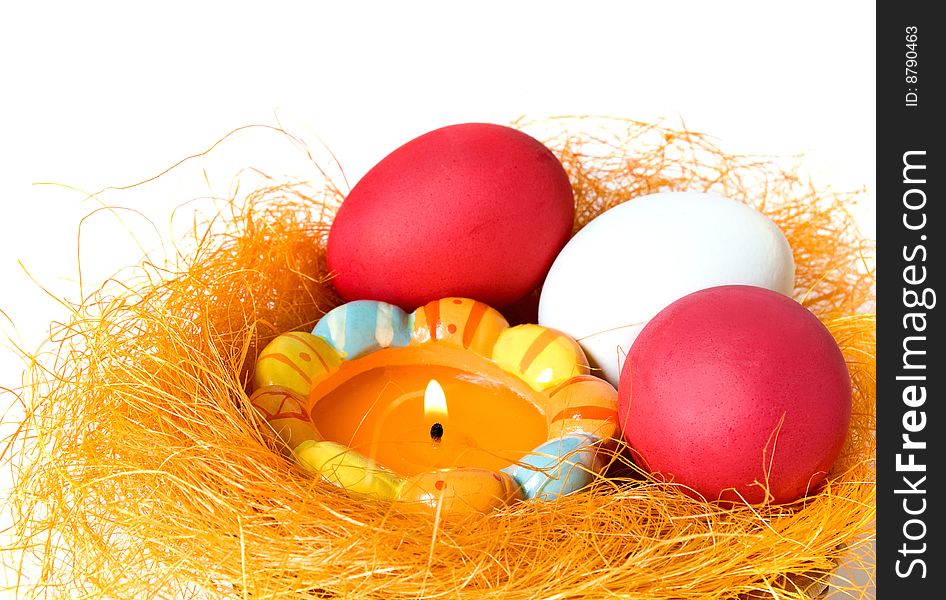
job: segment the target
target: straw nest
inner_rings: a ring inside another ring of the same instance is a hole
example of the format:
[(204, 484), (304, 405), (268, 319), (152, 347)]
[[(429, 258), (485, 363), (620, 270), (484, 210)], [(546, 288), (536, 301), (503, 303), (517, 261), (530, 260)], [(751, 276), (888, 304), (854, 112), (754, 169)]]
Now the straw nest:
[[(642, 599), (805, 598), (818, 595), (838, 563), (874, 539), (875, 355), (873, 245), (861, 237), (845, 207), (860, 195), (819, 188), (772, 160), (726, 154), (705, 136), (660, 125), (617, 120), (564, 119), (540, 123), (544, 141), (561, 159), (572, 180), (576, 198), (576, 231), (603, 210), (640, 195), (663, 190), (712, 190), (758, 207), (779, 225), (791, 243), (797, 265), (795, 297), (822, 319), (843, 349), (854, 385), (852, 428), (842, 454), (822, 491), (789, 505), (725, 506), (696, 501), (671, 485), (643, 478), (619, 451), (608, 474), (589, 490), (554, 502), (522, 503), (456, 523), (392, 511), (389, 505), (352, 498), (328, 484), (313, 480), (280, 454), (247, 400), (248, 378), (257, 352), (278, 333), (311, 329), (320, 316), (339, 302), (324, 271), (324, 242), (343, 193), (332, 184), (277, 183), (227, 201), (215, 227), (194, 228), (194, 248), (176, 268), (160, 269), (142, 262), (136, 274), (81, 300), (69, 321), (57, 327), (44, 348), (29, 358), (29, 384), (20, 391), (26, 418), (4, 445), (3, 461), (18, 471), (9, 506), (15, 515), (16, 561), (39, 563), (39, 578), (21, 582), (19, 592), (32, 596), (301, 598), (464, 597), (531, 598), (625, 597)], [(839, 579), (834, 585), (863, 596), (864, 588)], [(537, 123), (517, 123), (528, 132)]]

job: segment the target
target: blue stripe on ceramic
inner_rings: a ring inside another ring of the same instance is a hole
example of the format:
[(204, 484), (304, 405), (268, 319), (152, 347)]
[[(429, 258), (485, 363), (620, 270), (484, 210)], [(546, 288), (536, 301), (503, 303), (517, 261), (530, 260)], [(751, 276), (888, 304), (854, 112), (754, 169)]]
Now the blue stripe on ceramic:
[(382, 302), (367, 300), (359, 300), (340, 305), (324, 315), (312, 330), (312, 334), (323, 338), (348, 360), (358, 357), (383, 348), (407, 346), (410, 341), (412, 328), (412, 317), (397, 306)]
[(526, 499), (553, 500), (576, 491), (591, 483), (601, 468), (595, 445), (600, 439), (596, 436), (581, 434), (571, 434), (543, 443), (516, 464), (502, 470), (514, 478), (521, 486)]

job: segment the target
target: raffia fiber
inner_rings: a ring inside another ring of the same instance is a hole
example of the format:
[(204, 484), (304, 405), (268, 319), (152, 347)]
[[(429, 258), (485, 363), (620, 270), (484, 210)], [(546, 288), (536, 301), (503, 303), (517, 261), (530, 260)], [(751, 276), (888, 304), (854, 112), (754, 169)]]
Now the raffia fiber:
[[(568, 119), (516, 124), (544, 140), (565, 164), (576, 194), (576, 230), (608, 208), (646, 193), (669, 190), (711, 190), (760, 208), (780, 226), (791, 243), (797, 267), (795, 296), (827, 324), (845, 354), (855, 388), (852, 425), (846, 445), (823, 490), (791, 505), (723, 506), (694, 500), (670, 484), (653, 482), (636, 471), (620, 447), (608, 475), (588, 490), (553, 503), (523, 503), (458, 522), (393, 511), (389, 505), (357, 499), (309, 477), (280, 454), (247, 401), (247, 384), (256, 353), (279, 332), (311, 329), (320, 316), (339, 302), (324, 271), (324, 239), (343, 194), (332, 184), (275, 183), (221, 204), (222, 228), (194, 229), (194, 250), (172, 269), (143, 264), (130, 276), (83, 299), (38, 352), (26, 357), (31, 382), (18, 392), (27, 415), (16, 434), (4, 441), (3, 461), (18, 470), (8, 508), (15, 513), (17, 548), (7, 549), (10, 560), (38, 561), (41, 577), (18, 586), (25, 597), (156, 598), (205, 597), (260, 598), (586, 598), (619, 596), (638, 599), (806, 598), (818, 593), (838, 562), (873, 540), (875, 477), (875, 346), (873, 246), (861, 237), (845, 208), (861, 195), (817, 187), (775, 160), (723, 153), (707, 136), (662, 125), (620, 120)], [(862, 597), (865, 589), (843, 581), (834, 584)]]

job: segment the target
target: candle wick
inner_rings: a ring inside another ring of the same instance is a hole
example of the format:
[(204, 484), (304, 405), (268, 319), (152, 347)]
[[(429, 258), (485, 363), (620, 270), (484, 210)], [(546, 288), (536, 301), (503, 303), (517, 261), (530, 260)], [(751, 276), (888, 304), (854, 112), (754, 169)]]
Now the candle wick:
[(444, 433), (444, 429), (441, 423), (438, 422), (433, 424), (430, 430), (430, 435), (433, 441), (440, 442)]

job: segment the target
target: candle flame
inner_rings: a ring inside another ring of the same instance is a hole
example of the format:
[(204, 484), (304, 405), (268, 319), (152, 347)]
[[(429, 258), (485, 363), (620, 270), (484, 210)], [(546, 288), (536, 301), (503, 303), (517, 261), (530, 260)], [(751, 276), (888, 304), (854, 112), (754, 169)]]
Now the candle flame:
[(424, 397), (424, 409), (425, 417), (429, 419), (444, 418), (448, 414), (445, 394), (442, 387), (436, 379), (431, 379), (427, 386)]

